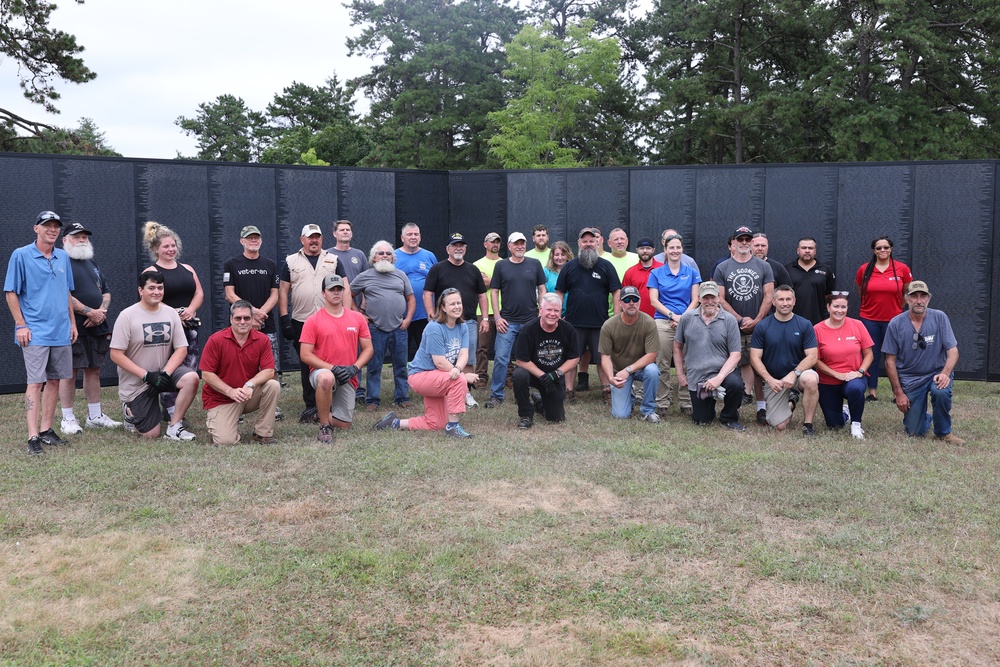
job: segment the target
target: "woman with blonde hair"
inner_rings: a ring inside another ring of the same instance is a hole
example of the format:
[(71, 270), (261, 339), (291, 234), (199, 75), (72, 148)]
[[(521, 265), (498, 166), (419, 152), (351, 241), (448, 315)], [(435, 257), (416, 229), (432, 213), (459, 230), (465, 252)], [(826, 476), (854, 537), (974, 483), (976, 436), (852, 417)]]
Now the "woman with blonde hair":
[[(178, 262), (182, 249), (181, 240), (175, 232), (166, 226), (151, 220), (144, 225), (143, 234), (152, 264), (143, 271), (159, 271), (164, 277), (162, 303), (177, 310), (183, 326), (188, 345), (188, 353), (182, 365), (197, 370), (200, 353), (200, 346), (198, 342), (198, 329), (202, 324), (196, 313), (203, 303), (204, 294), (199, 278), (192, 266)], [(176, 398), (176, 393), (161, 393), (161, 402), (168, 415), (172, 415)]]

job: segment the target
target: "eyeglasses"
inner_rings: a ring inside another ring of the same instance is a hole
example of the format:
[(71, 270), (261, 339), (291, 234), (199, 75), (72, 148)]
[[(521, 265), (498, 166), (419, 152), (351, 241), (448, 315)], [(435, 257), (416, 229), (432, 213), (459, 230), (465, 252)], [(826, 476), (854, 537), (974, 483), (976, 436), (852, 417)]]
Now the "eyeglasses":
[(842, 297), (846, 298), (850, 296), (848, 291), (832, 291), (831, 294), (832, 297)]
[(232, 318), (233, 321), (242, 322), (248, 322), (252, 320), (252, 316), (237, 316), (233, 315)]
[(639, 299), (641, 298), (633, 296), (630, 296), (619, 299), (624, 303), (637, 303), (641, 300)]
[(922, 350), (926, 350), (927, 345), (924, 337), (919, 334), (916, 331), (913, 335), (913, 341), (911, 349), (916, 350), (918, 347)]
[(884, 251), (891, 250), (891, 246), (876, 246), (873, 250), (880, 251)]

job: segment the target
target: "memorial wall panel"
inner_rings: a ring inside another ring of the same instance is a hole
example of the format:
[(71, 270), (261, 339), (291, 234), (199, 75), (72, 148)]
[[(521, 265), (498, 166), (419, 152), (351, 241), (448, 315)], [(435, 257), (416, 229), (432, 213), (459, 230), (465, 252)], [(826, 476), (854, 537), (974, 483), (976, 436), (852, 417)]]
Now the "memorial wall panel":
[(634, 251), (635, 241), (642, 236), (650, 236), (655, 242), (658, 254), (663, 250), (660, 240), (664, 229), (673, 229), (679, 232), (683, 238), (685, 252), (692, 255), (699, 242), (696, 233), (696, 171), (692, 169), (675, 168), (657, 169), (634, 169), (630, 171), (630, 249)]
[[(506, 240), (503, 231), (506, 227), (507, 193), (507, 181), (506, 174), (498, 172), (457, 172), (450, 175), (449, 195), (450, 199), (450, 232), (462, 233), (467, 241), (467, 261), (476, 261), (485, 255), (483, 240), (488, 232), (497, 231)], [(446, 253), (444, 247), (433, 250), (438, 257), (443, 259)], [(530, 246), (530, 229), (526, 234)], [(506, 256), (504, 243), (501, 249)]]
[(430, 251), (440, 260), (443, 254), (441, 249), (446, 246), (449, 232), (449, 174), (445, 172), (402, 172), (396, 172), (396, 245), (399, 245), (399, 233), (404, 225), (413, 222), (420, 227), (422, 239), (420, 246)]
[[(338, 173), (338, 185), (340, 208), (338, 219), (346, 219), (352, 223), (353, 235), (352, 246), (361, 250), (367, 255), (376, 241), (385, 240), (396, 246), (399, 240), (395, 224), (395, 172), (341, 169)], [(327, 247), (333, 246), (335, 242), (332, 238)]]
[(580, 229), (587, 227), (599, 227), (606, 242), (611, 230), (619, 226), (629, 233), (629, 169), (608, 169), (606, 170), (579, 170), (566, 172), (567, 194), (567, 229), (569, 244), (576, 254), (576, 243)]
[[(761, 228), (753, 230), (768, 233), (769, 257), (785, 264), (796, 260), (797, 239), (806, 236), (816, 238), (819, 261), (831, 266), (836, 272), (837, 244), (837, 168), (833, 166), (803, 167), (779, 166), (766, 168), (766, 193), (764, 215)], [(847, 288), (850, 283), (844, 282), (844, 276), (838, 272), (838, 285)]]
[(746, 225), (754, 230), (761, 229), (764, 212), (764, 189), (765, 169), (758, 167), (749, 168), (706, 168), (697, 172), (696, 187), (696, 236), (698, 240), (694, 255), (702, 271), (703, 278), (707, 279), (712, 276), (711, 271), (717, 260), (728, 256), (728, 238), (737, 227)]
[(548, 170), (540, 172), (511, 172), (507, 174), (507, 200), (506, 223), (504, 229), (497, 229), (504, 241), (501, 250), (501, 256), (507, 256), (506, 240), (509, 233), (521, 231), (531, 244), (531, 231), (537, 224), (543, 224), (548, 228), (550, 243), (559, 240), (568, 241), (576, 253), (576, 235), (567, 229), (567, 171)]

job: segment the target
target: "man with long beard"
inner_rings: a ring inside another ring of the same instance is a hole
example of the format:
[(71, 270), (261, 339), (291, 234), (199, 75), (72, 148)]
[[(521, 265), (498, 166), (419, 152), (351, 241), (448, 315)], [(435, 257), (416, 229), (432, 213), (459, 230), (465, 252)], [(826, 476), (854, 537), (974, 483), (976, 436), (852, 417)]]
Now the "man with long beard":
[(361, 311), (369, 322), (373, 351), (372, 357), (367, 367), (366, 411), (372, 412), (377, 411), (380, 405), (380, 379), (386, 353), (391, 355), (394, 383), (394, 403), (398, 408), (410, 407), (407, 373), (407, 355), (408, 345), (407, 330), (411, 324), (416, 305), (416, 301), (411, 284), (405, 273), (395, 267), (396, 255), (389, 241), (381, 240), (372, 245), (368, 260), (370, 268), (357, 275), (351, 285), (352, 298), (360, 299)]
[[(582, 357), (585, 350), (589, 350), (593, 361), (598, 367), (602, 387), (606, 401), (610, 402), (611, 391), (609, 381), (600, 365), (601, 359), (599, 344), (601, 327), (608, 318), (608, 297), (612, 297), (616, 314), (620, 307), (618, 300), (621, 283), (615, 268), (610, 262), (597, 256), (598, 236), (591, 227), (580, 230), (578, 241), (580, 252), (578, 257), (568, 262), (560, 272), (556, 285), (556, 293), (565, 300), (570, 294), (565, 317), (576, 329), (579, 343), (578, 350)], [(567, 389), (574, 387), (575, 371), (571, 370), (567, 375)]]
[(83, 374), (83, 387), (88, 406), (87, 427), (117, 428), (123, 424), (104, 415), (100, 401), (100, 370), (108, 355), (111, 331), (107, 316), (111, 300), (111, 293), (104, 275), (100, 268), (94, 261), (94, 248), (90, 240), (91, 232), (79, 223), (73, 223), (66, 228), (62, 236), (64, 249), (69, 257), (74, 279), (74, 288), (70, 296), (79, 335), (73, 346), (73, 377), (60, 380), (59, 393), (62, 410), (61, 431), (64, 435), (74, 435), (83, 432), (73, 410), (76, 376), (82, 368)]

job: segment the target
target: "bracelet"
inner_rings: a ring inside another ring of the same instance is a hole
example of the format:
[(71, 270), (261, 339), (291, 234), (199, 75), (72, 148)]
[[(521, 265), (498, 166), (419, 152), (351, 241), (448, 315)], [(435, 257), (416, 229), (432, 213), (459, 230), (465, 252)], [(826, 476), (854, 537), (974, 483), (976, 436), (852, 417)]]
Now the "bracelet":
[(15, 327), (15, 331), (23, 329), (27, 329), (29, 328), (28, 325), (18, 325)]

